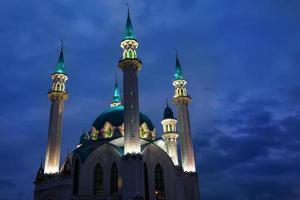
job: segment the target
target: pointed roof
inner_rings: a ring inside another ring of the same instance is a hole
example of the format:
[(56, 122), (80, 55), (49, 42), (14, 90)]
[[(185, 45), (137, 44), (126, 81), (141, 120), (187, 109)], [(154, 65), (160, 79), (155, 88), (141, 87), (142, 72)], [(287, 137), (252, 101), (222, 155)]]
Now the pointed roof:
[(129, 39), (135, 39), (135, 35), (133, 29), (130, 16), (129, 5), (128, 8), (128, 13), (126, 25), (124, 34), (124, 38), (123, 38), (124, 40)]
[(176, 59), (175, 70), (174, 79), (177, 80), (182, 80), (183, 78), (183, 74), (179, 60), (177, 50), (176, 52)]
[(122, 102), (122, 98), (121, 98), (119, 89), (118, 84), (117, 76), (115, 73), (115, 84), (114, 89), (113, 100), (111, 105), (113, 106), (116, 105), (120, 105)]
[(172, 109), (169, 107), (168, 100), (167, 103), (165, 110), (164, 109), (163, 119), (175, 119)]
[(60, 53), (57, 64), (56, 69), (56, 73), (64, 73), (64, 61), (63, 46), (63, 41), (61, 41), (61, 48)]

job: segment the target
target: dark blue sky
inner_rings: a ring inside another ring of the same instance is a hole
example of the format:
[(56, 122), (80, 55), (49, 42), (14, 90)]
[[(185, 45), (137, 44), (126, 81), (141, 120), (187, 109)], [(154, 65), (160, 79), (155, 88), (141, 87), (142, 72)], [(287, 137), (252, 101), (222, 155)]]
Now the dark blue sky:
[[(170, 99), (173, 93), (172, 80), (175, 62), (175, 47), (178, 50), (185, 77), (188, 81), (188, 90), (193, 100), (190, 108), (193, 139), (197, 157), (197, 164), (200, 180), (201, 193), (203, 200), (291, 200), (300, 199), (300, 59), (300, 1), (295, 0), (153, 0), (130, 0), (133, 26), (140, 44), (138, 54), (143, 62), (143, 67), (139, 74), (141, 110), (151, 118), (160, 134), (161, 130), (160, 122), (166, 98)], [(121, 79), (121, 73), (116, 64), (121, 56), (120, 42), (126, 21), (126, 2), (122, 0), (92, 0), (88, 1), (74, 0), (51, 0), (47, 1), (33, 0), (0, 1), (0, 58), (1, 62), (0, 75), (1, 82), (0, 115), (1, 136), (0, 141), (0, 200), (32, 199), (33, 181), (40, 162), (40, 156), (44, 157), (49, 115), (49, 101), (46, 93), (51, 86), (50, 75), (54, 70), (58, 56), (60, 39), (64, 38), (66, 71), (69, 76), (68, 87), (70, 98), (65, 105), (62, 149), (64, 154), (76, 146), (83, 129), (89, 130), (93, 121), (110, 103), (113, 90), (114, 70)]]

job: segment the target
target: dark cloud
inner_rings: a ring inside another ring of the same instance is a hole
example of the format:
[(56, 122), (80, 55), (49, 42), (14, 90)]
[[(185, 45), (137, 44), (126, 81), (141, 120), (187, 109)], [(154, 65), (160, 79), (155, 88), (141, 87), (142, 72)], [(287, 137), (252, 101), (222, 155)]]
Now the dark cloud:
[[(299, 62), (297, 58), (300, 52), (299, 1), (295, 0), (288, 1), (258, 0), (248, 1), (196, 0), (136, 1), (129, 0), (133, 23), (140, 45), (138, 53), (144, 64), (139, 74), (141, 108), (153, 121), (160, 135), (161, 129), (160, 122), (166, 98), (171, 98), (173, 94), (172, 77), (174, 70), (174, 48), (178, 49), (185, 77), (188, 81), (188, 90), (193, 99), (190, 109), (194, 142), (197, 156), (202, 198), (206, 200), (231, 199), (235, 200), (278, 199), (292, 200), (299, 199), (299, 171), (300, 141), (298, 132), (300, 128)], [(22, 1), (0, 1), (0, 58), (1, 62), (0, 75), (1, 82), (0, 115), (1, 136), (0, 141), (0, 179), (1, 199), (32, 199), (33, 180), (40, 161), (40, 156), (44, 156), (49, 114), (49, 104), (47, 93), (51, 83), (50, 77), (57, 60), (60, 39), (64, 38), (66, 70), (70, 78), (67, 85), (71, 97), (65, 105), (62, 145), (63, 155), (77, 145), (82, 129), (89, 129), (93, 121), (109, 104), (111, 100), (114, 76), (114, 70), (122, 77), (117, 65), (121, 52), (119, 45), (122, 36), (126, 15), (125, 1), (98, 1), (60, 0), (42, 1), (34, 0)]]
[[(226, 129), (219, 129), (218, 134), (211, 134), (209, 138), (208, 144), (198, 148), (198, 156), (201, 161), (199, 167), (201, 176), (210, 187), (214, 187), (213, 192), (208, 188), (204, 187), (205, 193), (203, 196), (207, 199), (224, 199), (224, 195), (229, 198), (236, 199), (298, 199), (300, 195), (297, 191), (299, 187), (298, 181), (300, 162), (300, 148), (298, 148), (300, 143), (300, 136), (297, 132), (300, 130), (299, 123), (300, 118), (298, 112), (275, 119), (274, 114), (275, 111), (265, 111), (269, 106), (263, 102), (259, 103), (255, 100), (249, 99), (247, 105), (250, 104), (251, 112), (242, 112), (245, 108), (241, 105), (240, 110), (233, 110), (232, 113), (244, 113), (243, 119), (246, 120), (241, 121), (239, 116), (233, 115), (228, 115), (229, 120), (216, 120), (215, 126), (227, 124)], [(233, 184), (233, 186), (225, 186), (230, 189), (225, 192), (223, 186), (229, 184)], [(218, 184), (211, 180), (218, 177)], [(214, 192), (215, 190), (223, 192), (216, 194)], [(205, 131), (201, 137), (207, 136)]]

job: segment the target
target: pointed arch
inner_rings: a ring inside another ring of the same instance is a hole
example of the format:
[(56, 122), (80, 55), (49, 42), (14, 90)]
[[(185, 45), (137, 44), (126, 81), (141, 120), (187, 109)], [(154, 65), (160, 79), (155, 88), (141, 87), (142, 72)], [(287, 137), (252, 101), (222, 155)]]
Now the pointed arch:
[(133, 56), (133, 52), (130, 48), (127, 53), (129, 59), (130, 57), (132, 60)]
[(79, 179), (80, 167), (80, 163), (78, 157), (75, 162), (74, 171), (74, 178), (73, 189), (73, 193), (74, 195), (78, 195), (79, 187)]
[(93, 173), (93, 194), (96, 195), (101, 195), (99, 194), (103, 193), (103, 169), (102, 167), (98, 162), (94, 168)]
[(164, 178), (164, 174), (163, 169), (159, 163), (158, 163), (155, 168), (155, 198), (158, 200), (165, 200), (165, 191)]
[(117, 195), (118, 193), (118, 169), (116, 163), (114, 162), (111, 167), (111, 194), (113, 195)]
[(59, 82), (57, 82), (55, 87), (55, 91), (60, 91), (60, 87), (61, 87)]
[(145, 191), (145, 200), (149, 200), (149, 184), (148, 171), (146, 163), (144, 163), (144, 185), (145, 189), (144, 187)]
[(123, 58), (124, 60), (127, 56), (127, 52), (126, 48), (123, 52)]
[(63, 91), (65, 90), (65, 86), (64, 83), (61, 83), (61, 85), (60, 90)]
[(149, 134), (149, 130), (148, 125), (144, 122), (140, 127), (140, 137), (143, 138), (148, 138)]
[(103, 130), (103, 137), (106, 138), (111, 138), (113, 135), (113, 128), (111, 124), (110, 122), (109, 124), (108, 120), (104, 125)]

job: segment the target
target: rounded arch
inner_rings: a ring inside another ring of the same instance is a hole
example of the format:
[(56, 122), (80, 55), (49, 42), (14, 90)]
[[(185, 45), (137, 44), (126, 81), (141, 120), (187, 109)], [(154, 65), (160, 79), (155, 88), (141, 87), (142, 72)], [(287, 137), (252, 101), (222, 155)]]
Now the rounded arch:
[[(89, 183), (93, 182), (93, 170), (96, 164), (99, 163), (103, 168), (103, 183), (104, 187), (103, 190), (105, 194), (110, 194), (110, 176), (109, 176), (111, 169), (112, 164), (114, 163), (118, 166), (122, 165), (121, 164), (121, 155), (116, 148), (112, 145), (108, 143), (105, 143), (93, 150), (88, 156), (82, 165), (81, 169), (81, 173), (85, 175), (82, 176), (82, 183)], [(83, 192), (84, 195), (91, 195), (93, 191), (93, 189), (92, 184), (87, 184), (82, 187), (84, 187)], [(105, 186), (107, 185), (108, 187)]]
[(178, 182), (177, 177), (178, 177), (177, 172), (177, 170), (173, 163), (171, 159), (165, 151), (158, 146), (152, 143), (151, 143), (146, 146), (142, 152), (143, 156), (144, 155), (143, 159), (147, 166), (148, 173), (149, 189), (149, 199), (155, 199), (155, 173), (155, 169), (158, 163), (160, 165), (163, 171), (164, 177), (164, 183), (165, 199), (177, 199), (176, 194), (174, 194), (174, 188), (176, 188), (176, 182)]

